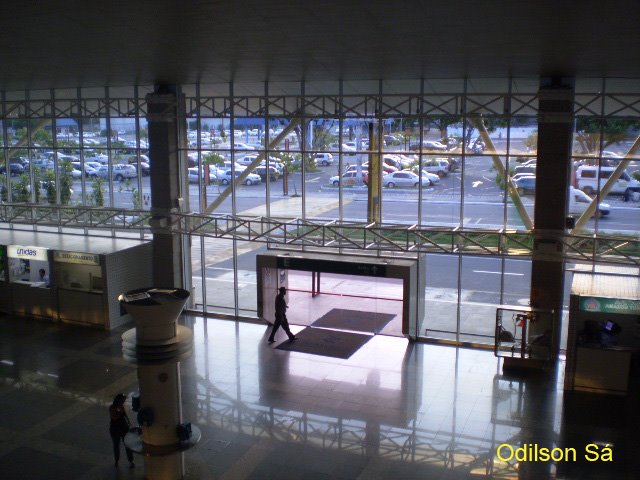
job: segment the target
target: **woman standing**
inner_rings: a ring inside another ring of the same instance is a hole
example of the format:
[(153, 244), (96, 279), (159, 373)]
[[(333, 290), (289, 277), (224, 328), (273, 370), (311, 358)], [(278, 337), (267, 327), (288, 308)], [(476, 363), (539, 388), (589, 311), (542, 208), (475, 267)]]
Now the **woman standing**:
[[(124, 403), (126, 399), (126, 395), (122, 394), (117, 394), (114, 399), (113, 402), (109, 408), (110, 416), (110, 425), (109, 430), (113, 444), (113, 452), (116, 466), (117, 468), (120, 456), (120, 441), (124, 442), (124, 438), (130, 427), (130, 421), (124, 407)], [(133, 459), (133, 452), (125, 446), (125, 452), (131, 468), (135, 466)]]

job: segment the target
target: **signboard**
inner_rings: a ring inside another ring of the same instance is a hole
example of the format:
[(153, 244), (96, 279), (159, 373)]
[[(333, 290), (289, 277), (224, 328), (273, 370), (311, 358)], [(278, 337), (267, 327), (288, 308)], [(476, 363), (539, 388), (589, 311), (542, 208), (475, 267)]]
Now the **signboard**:
[(8, 257), (11, 258), (17, 258), (22, 259), (33, 260), (48, 261), (48, 257), (47, 255), (48, 249), (44, 248), (29, 246), (24, 246), (10, 245), (7, 247)]
[(604, 313), (621, 314), (636, 315), (640, 314), (640, 300), (632, 300), (597, 297), (581, 297), (579, 307), (581, 311)]
[(366, 263), (345, 262), (294, 257), (277, 257), (277, 267), (281, 269), (285, 269), (309, 271), (317, 271), (325, 273), (346, 274), (379, 277), (386, 277), (387, 273), (386, 265)]
[(54, 251), (54, 261), (60, 263), (69, 263), (87, 265), (100, 265), (99, 255), (92, 254), (86, 253), (72, 252), (60, 251)]

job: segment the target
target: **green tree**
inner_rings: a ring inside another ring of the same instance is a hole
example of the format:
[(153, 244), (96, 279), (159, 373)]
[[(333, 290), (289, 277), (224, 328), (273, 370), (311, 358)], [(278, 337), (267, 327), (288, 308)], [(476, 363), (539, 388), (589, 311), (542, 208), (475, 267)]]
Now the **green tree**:
[(89, 196), (89, 200), (92, 205), (99, 207), (104, 207), (104, 192), (103, 187), (105, 180), (100, 177), (94, 177), (92, 181), (92, 190)]
[(575, 139), (585, 154), (594, 153), (598, 152), (602, 139), (602, 150), (606, 149), (610, 145), (633, 138), (633, 131), (637, 130), (640, 125), (640, 120), (614, 119), (603, 119), (591, 117), (578, 117), (576, 120), (576, 130)]
[(8, 200), (7, 178), (6, 174), (0, 174), (0, 202), (7, 202)]
[(46, 194), (47, 201), (51, 204), (56, 204), (57, 198), (57, 192), (55, 174), (54, 170), (46, 170), (42, 175), (42, 184), (44, 187)]
[(524, 144), (530, 152), (536, 151), (537, 149), (538, 137), (538, 133), (536, 132), (531, 134), (524, 140)]
[(70, 203), (71, 197), (73, 192), (72, 188), (73, 180), (72, 176), (73, 166), (70, 161), (66, 160), (62, 160), (59, 174), (60, 188), (60, 201), (62, 205), (66, 205)]
[(30, 179), (28, 174), (21, 174), (18, 178), (13, 184), (12, 188), (12, 192), (13, 202), (20, 203), (26, 203), (30, 202)]

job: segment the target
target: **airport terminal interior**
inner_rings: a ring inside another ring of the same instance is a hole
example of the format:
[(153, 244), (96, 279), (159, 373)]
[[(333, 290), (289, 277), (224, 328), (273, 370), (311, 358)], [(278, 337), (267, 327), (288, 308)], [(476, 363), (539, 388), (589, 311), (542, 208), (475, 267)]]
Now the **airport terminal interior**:
[[(583, 5), (498, 0), (439, 2), (330, 1), (313, 4), (275, 1), (121, 2), (98, 5), (55, 0), (36, 6), (22, 3), (0, 21), (0, 306), (0, 477), (36, 479), (469, 479), (632, 479), (640, 468), (640, 218), (640, 119), (639, 6), (621, 1)], [(134, 463), (114, 459), (108, 409), (120, 392), (131, 424), (123, 442), (134, 451)], [(283, 328), (269, 341), (277, 316), (276, 296), (283, 286), (292, 341)]]

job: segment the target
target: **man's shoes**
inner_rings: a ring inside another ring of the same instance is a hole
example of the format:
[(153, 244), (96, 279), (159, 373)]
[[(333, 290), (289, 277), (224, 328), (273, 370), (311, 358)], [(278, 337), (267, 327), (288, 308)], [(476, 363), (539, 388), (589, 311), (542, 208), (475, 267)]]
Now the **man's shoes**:
[(289, 338), (289, 341), (292, 342), (298, 339), (297, 338), (296, 336), (295, 336), (293, 336)]
[(134, 462), (130, 462), (129, 464), (129, 468), (135, 468), (135, 466)]
[(271, 344), (275, 342), (275, 340), (270, 338), (268, 340), (269, 345), (270, 344)]

